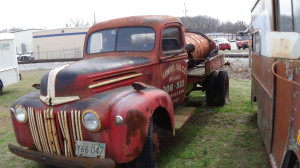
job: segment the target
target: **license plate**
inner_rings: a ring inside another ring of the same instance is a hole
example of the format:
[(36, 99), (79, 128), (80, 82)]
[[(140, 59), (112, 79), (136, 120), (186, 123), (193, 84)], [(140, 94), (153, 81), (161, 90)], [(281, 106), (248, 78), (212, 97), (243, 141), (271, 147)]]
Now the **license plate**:
[(76, 141), (75, 145), (76, 151), (75, 149), (75, 153), (77, 156), (92, 157), (96, 157), (105, 158), (105, 151), (106, 145), (105, 143), (101, 143), (85, 141)]

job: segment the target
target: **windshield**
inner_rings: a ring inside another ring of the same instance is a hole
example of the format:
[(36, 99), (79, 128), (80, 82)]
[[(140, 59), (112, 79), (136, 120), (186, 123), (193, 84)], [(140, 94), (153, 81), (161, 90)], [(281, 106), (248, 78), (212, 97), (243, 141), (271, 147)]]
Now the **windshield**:
[(250, 38), (250, 36), (242, 36), (241, 35), (240, 40), (249, 40)]
[(107, 52), (114, 51), (151, 51), (154, 47), (155, 37), (155, 33), (153, 29), (152, 28), (144, 27), (131, 27), (129, 28), (109, 29), (96, 32), (90, 35), (89, 39), (88, 44), (87, 52), (90, 54)]

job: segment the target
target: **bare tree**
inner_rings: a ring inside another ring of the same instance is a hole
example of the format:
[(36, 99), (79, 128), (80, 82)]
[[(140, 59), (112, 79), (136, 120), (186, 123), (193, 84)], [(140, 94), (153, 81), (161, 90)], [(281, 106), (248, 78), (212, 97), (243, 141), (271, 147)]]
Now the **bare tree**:
[(236, 33), (236, 32), (245, 30), (247, 27), (247, 26), (244, 22), (240, 21), (238, 21), (234, 23), (227, 21), (229, 22), (220, 22), (220, 20), (209, 16), (203, 15), (198, 15), (200, 16), (190, 17), (180, 17), (181, 20), (185, 28), (198, 31), (205, 33), (221, 32), (224, 33)]
[(78, 27), (83, 28), (90, 27), (90, 25), (89, 21), (82, 20), (78, 19), (70, 19), (66, 24), (65, 22), (65, 27)]
[(8, 28), (0, 30), (0, 33), (13, 32), (24, 30), (22, 28), (14, 27), (10, 28), (6, 29)]

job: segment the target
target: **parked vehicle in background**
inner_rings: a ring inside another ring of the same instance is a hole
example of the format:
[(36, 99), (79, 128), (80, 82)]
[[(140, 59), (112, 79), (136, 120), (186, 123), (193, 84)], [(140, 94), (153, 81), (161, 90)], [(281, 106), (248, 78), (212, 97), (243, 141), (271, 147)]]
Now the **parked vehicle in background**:
[(238, 49), (244, 49), (249, 48), (249, 45), (251, 45), (251, 37), (248, 32), (238, 32), (237, 35), (237, 39), (236, 44)]
[(219, 50), (231, 50), (231, 46), (229, 41), (225, 38), (215, 38), (214, 40), (219, 47)]
[(252, 94), (251, 98), (253, 102), (257, 102), (258, 112), (257, 117), (257, 121), (260, 134), (263, 140), (273, 168), (300, 168), (300, 83), (300, 11), (300, 0), (278, 0), (274, 1), (266, 0), (256, 0), (252, 10), (252, 17), (251, 30), (253, 43), (251, 52), (252, 64)]
[(22, 157), (46, 164), (64, 167), (115, 167), (116, 163), (122, 167), (154, 168), (159, 151), (159, 128), (175, 134), (175, 128), (181, 127), (187, 119), (191, 117), (192, 112), (189, 107), (184, 107), (187, 95), (194, 90), (201, 90), (206, 92), (207, 101), (208, 105), (222, 106), (227, 103), (229, 92), (229, 80), (227, 72), (220, 69), (225, 63), (223, 54), (219, 54), (215, 43), (203, 33), (186, 31), (178, 18), (169, 16), (133, 16), (98, 23), (91, 27), (86, 36), (83, 60), (72, 63), (52, 70), (43, 76), (40, 85), (40, 91), (26, 95), (16, 101), (11, 107), (11, 117), (17, 141), (23, 148), (10, 144), (9, 148), (11, 152)]
[(21, 61), (34, 60), (34, 52), (32, 51), (27, 51), (22, 55), (21, 55), (19, 60)]
[(21, 55), (23, 55), (23, 53), (21, 52), (17, 52), (16, 55), (18, 62), (20, 59)]
[(0, 94), (1, 96), (3, 92), (3, 88), (7, 86), (15, 83), (19, 81), (20, 80), (19, 76), (19, 72), (17, 59), (16, 54), (14, 40), (14, 35), (9, 33), (0, 33)]

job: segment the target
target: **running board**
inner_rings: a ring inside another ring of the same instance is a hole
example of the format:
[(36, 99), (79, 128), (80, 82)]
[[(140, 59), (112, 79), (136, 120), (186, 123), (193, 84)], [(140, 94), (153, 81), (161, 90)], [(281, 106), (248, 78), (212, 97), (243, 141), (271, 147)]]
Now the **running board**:
[(193, 107), (184, 107), (177, 109), (175, 112), (174, 118), (175, 120), (175, 129), (179, 129), (182, 128), (182, 127), (189, 119), (197, 108)]

